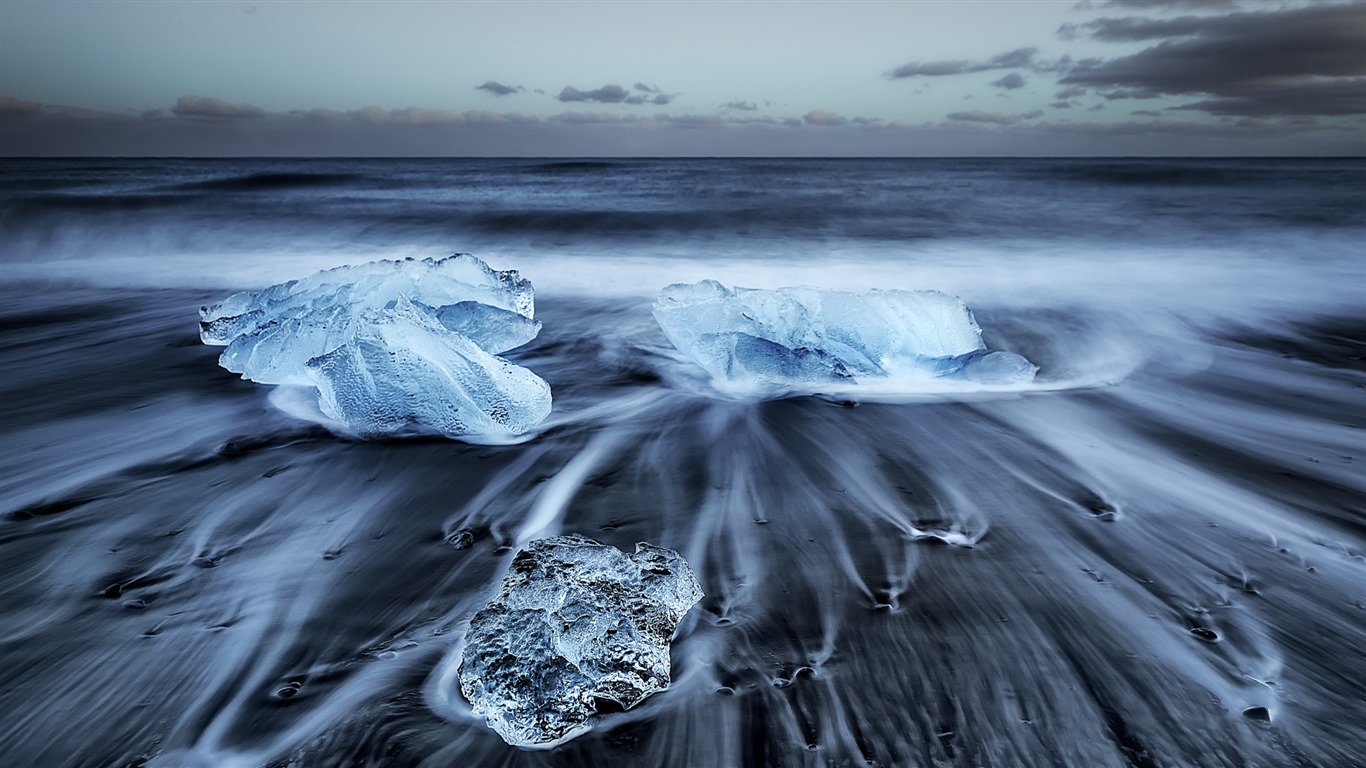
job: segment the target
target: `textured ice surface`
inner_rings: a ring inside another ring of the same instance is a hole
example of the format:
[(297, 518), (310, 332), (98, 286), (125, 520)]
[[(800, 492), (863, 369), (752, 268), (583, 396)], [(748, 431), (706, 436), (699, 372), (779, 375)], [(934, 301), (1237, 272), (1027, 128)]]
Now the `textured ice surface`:
[(530, 371), (487, 352), (467, 336), (447, 330), (437, 319), (401, 296), (392, 308), (368, 311), (357, 324), (351, 341), (306, 363), (317, 387), (322, 411), (361, 435), (381, 435), (400, 431), (415, 423), (448, 435), (521, 434), (531, 430), (549, 414), (551, 402), (550, 386)]
[(670, 341), (718, 381), (797, 391), (820, 387), (821, 383), (852, 383), (860, 378), (890, 376), (931, 378), (957, 376), (984, 384), (1013, 384), (1031, 381), (1037, 369), (1021, 356), (1002, 352), (987, 353), (978, 324), (961, 299), (936, 291), (874, 290), (864, 294), (801, 287), (764, 290), (726, 287), (711, 279), (694, 284), (676, 284), (664, 287), (654, 305), (654, 315)]
[(235, 295), (201, 310), (201, 338), (206, 344), (227, 346), (218, 360), (224, 368), (261, 383), (316, 387), (320, 411), (354, 433), (371, 436), (410, 430), (433, 430), (448, 435), (518, 435), (530, 430), (550, 413), (550, 387), (534, 374), (494, 355), (527, 343), (539, 333), (531, 284), (513, 271), (496, 272), (474, 256), (461, 254), (438, 260), (381, 261), (323, 271), (303, 279)]
[(507, 743), (525, 747), (551, 747), (589, 731), (599, 701), (612, 701), (628, 709), (651, 694), (666, 689), (670, 681), (669, 643), (681, 619), (703, 595), (690, 566), (676, 551), (640, 542), (631, 555), (575, 534), (533, 541), (515, 556), (496, 596), (471, 619), (459, 671), (460, 690), (472, 706)]
[[(440, 259), (386, 260), (332, 269), (257, 291), (245, 291), (201, 309), (201, 340), (206, 344), (227, 346), (219, 361), (226, 368), (256, 382), (273, 384), (310, 383), (304, 367), (308, 360), (336, 349), (353, 338), (357, 323), (368, 311), (389, 307), (401, 296), (433, 312), (454, 330), (465, 333), (491, 353), (507, 351), (534, 338), (541, 325), (534, 320), (534, 296), (531, 284), (513, 271), (496, 272), (479, 259), (466, 253)], [(469, 332), (472, 325), (492, 326), (497, 321), (508, 328), (485, 327), (484, 337)]]

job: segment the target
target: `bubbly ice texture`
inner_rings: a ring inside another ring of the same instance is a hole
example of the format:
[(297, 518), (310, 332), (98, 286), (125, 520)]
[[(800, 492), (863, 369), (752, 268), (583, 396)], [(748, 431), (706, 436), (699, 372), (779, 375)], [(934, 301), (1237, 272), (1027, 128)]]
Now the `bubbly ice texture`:
[(513, 271), (495, 271), (475, 256), (459, 254), (442, 259), (386, 260), (332, 269), (257, 291), (244, 291), (201, 309), (201, 341), (226, 347), (218, 360), (223, 367), (259, 383), (316, 387), (320, 411), (357, 435), (378, 436), (414, 429), (452, 435), (512, 436), (530, 431), (550, 413), (550, 387), (533, 373), (495, 355), (531, 341), (542, 327), (535, 319), (532, 284)]
[(692, 284), (673, 284), (662, 289), (654, 305), (654, 316), (670, 341), (720, 382), (786, 392), (812, 392), (830, 384), (852, 384), (865, 377), (960, 378), (980, 384), (995, 385), (1029, 383), (1038, 369), (1019, 354), (987, 351), (980, 328), (967, 306), (957, 297), (936, 291), (874, 290), (862, 294), (802, 287), (768, 290), (727, 287), (711, 279)]
[(458, 674), (460, 689), (473, 708), (509, 745), (547, 749), (591, 730), (597, 700), (608, 700), (628, 709), (670, 684), (670, 641), (684, 616), (703, 594), (691, 567), (676, 551), (641, 542), (632, 555), (576, 534), (533, 541), (516, 554), (496, 596), (470, 620)]

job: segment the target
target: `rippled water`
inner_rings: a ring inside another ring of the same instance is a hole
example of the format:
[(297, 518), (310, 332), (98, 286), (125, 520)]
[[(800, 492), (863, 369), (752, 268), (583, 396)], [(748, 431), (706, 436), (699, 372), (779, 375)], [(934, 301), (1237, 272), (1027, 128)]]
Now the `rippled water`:
[[(0, 765), (410, 765), (1357, 766), (1366, 750), (1366, 301), (1366, 163), (1359, 161), (400, 161), (0, 163), (0, 658)], [(338, 438), (275, 409), (269, 389), (235, 378), (197, 338), (197, 307), (239, 287), (257, 287), (338, 263), (466, 250), (534, 281), (543, 335), (511, 356), (550, 382), (556, 403), (546, 432), (519, 446), (478, 446), (440, 440), (362, 442)], [(469, 714), (453, 680), (464, 624), (491, 593), (518, 542), (573, 531), (627, 549), (641, 539), (677, 549), (694, 565), (706, 595), (674, 640), (674, 686), (551, 752), (512, 749)], [(752, 403), (718, 397), (664, 339), (648, 309), (662, 284), (705, 277), (752, 286), (940, 288), (971, 303), (992, 347), (1020, 353), (1042, 366), (1036, 386), (1011, 393), (886, 392)]]

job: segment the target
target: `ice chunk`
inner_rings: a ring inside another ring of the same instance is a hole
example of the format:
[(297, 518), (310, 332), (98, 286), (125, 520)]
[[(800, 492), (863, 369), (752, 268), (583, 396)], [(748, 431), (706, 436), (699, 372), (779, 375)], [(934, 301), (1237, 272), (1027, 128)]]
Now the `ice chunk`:
[[(223, 367), (261, 384), (307, 384), (304, 366), (308, 360), (329, 352), (353, 338), (357, 322), (367, 311), (391, 306), (401, 296), (438, 314), (447, 311), (457, 332), (467, 332), (472, 324), (469, 310), (452, 310), (452, 306), (476, 304), (489, 310), (472, 320), (508, 327), (484, 330), (493, 346), (480, 345), (493, 354), (509, 350), (534, 338), (541, 325), (534, 320), (534, 296), (531, 284), (514, 271), (494, 271), (474, 255), (458, 254), (440, 260), (385, 260), (322, 271), (305, 278), (256, 291), (243, 292), (201, 309), (201, 340), (206, 344), (227, 346), (219, 361)], [(503, 310), (507, 315), (492, 317), (492, 310)], [(515, 323), (506, 319), (513, 314), (519, 316)]]
[(986, 352), (981, 330), (966, 305), (957, 298), (937, 291), (874, 290), (864, 294), (800, 287), (765, 290), (726, 287), (711, 279), (694, 284), (674, 284), (663, 289), (654, 305), (654, 316), (670, 341), (720, 382), (747, 384), (769, 389), (809, 391), (823, 383), (887, 376), (934, 378), (957, 375), (973, 362), (972, 380), (981, 383), (1017, 383), (1031, 380), (1036, 369), (1019, 355)]
[(533, 319), (534, 296), (531, 284), (514, 271), (495, 271), (474, 256), (459, 254), (443, 259), (381, 261), (333, 269), (258, 291), (241, 292), (201, 310), (201, 338), (206, 344), (227, 346), (218, 360), (224, 368), (261, 383), (317, 387), (319, 410), (361, 436), (412, 430), (434, 430), (451, 436), (472, 435), (508, 436), (528, 432), (550, 412), (550, 387), (532, 373), (494, 355), (527, 343), (538, 334), (541, 324)]
[(550, 414), (551, 394), (549, 386), (529, 370), (492, 355), (463, 334), (453, 332), (401, 295), (393, 308), (368, 311), (356, 325), (355, 337), (341, 346), (307, 362), (307, 370), (319, 392), (321, 411), (363, 436), (390, 434), (414, 427), (431, 429), (446, 435), (517, 435), (530, 431)]
[(970, 361), (963, 368), (963, 377), (974, 382), (993, 384), (1006, 384), (1027, 383), (1033, 380), (1038, 368), (1022, 356), (1012, 353), (995, 351)]
[(778, 342), (745, 333), (711, 333), (698, 335), (692, 346), (696, 356), (713, 375), (726, 380), (754, 380), (776, 385), (796, 381), (811, 382), (849, 380), (853, 377), (841, 361), (825, 352), (805, 347), (790, 348)]
[(505, 741), (516, 746), (548, 748), (589, 731), (599, 701), (611, 701), (627, 709), (670, 684), (669, 642), (682, 619), (703, 594), (690, 566), (676, 551), (642, 542), (631, 555), (581, 536), (571, 534), (534, 541), (516, 554), (496, 596), (471, 619), (458, 674), (462, 693), (472, 706)]
[(522, 346), (536, 337), (541, 327), (540, 322), (514, 312), (474, 301), (462, 301), (451, 305), (430, 309), (431, 313), (446, 328), (467, 337), (486, 351), (495, 354)]

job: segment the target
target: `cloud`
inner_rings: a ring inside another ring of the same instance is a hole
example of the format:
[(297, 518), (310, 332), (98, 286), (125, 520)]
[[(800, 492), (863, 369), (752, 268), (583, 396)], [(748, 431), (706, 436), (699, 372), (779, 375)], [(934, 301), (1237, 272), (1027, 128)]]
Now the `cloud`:
[(636, 105), (641, 104), (669, 105), (678, 94), (667, 94), (659, 86), (646, 84), (638, 81), (634, 83), (634, 90), (647, 95), (633, 94), (625, 98), (623, 103)]
[(887, 73), (886, 76), (893, 79), (921, 76), (935, 77), (979, 72), (991, 70), (1029, 67), (1033, 65), (1037, 48), (1026, 47), (999, 54), (988, 59), (979, 61), (963, 60), (946, 60), (927, 62), (913, 62), (905, 64)]
[(589, 112), (571, 111), (552, 116), (548, 119), (555, 122), (570, 124), (593, 124), (637, 122), (640, 118), (637, 114), (624, 115), (604, 112)]
[(819, 109), (810, 111), (802, 117), (803, 122), (809, 125), (822, 126), (829, 126), (829, 127), (846, 125), (850, 120), (838, 114)]
[(515, 113), (505, 113), (471, 110), (462, 112), (414, 107), (390, 110), (375, 106), (367, 106), (362, 108), (345, 112), (332, 109), (293, 110), (285, 114), (291, 117), (320, 124), (353, 123), (374, 126), (427, 126), (457, 124), (472, 124), (495, 125), (516, 122), (534, 121), (538, 119)]
[(1102, 91), (1098, 94), (1108, 101), (1131, 99), (1146, 99), (1157, 98), (1160, 94), (1159, 92), (1143, 89), (1115, 89), (1117, 90)]
[(462, 114), (445, 110), (410, 107), (404, 109), (390, 111), (392, 121), (402, 124), (417, 125), (433, 125), (465, 122), (465, 118)]
[(634, 88), (644, 93), (633, 93), (620, 85), (608, 84), (597, 89), (584, 91), (568, 85), (554, 98), (562, 102), (585, 102), (639, 105), (643, 104), (666, 105), (672, 102), (677, 95), (664, 93), (657, 86), (650, 86), (637, 82)]
[(555, 98), (562, 102), (586, 102), (609, 103), (620, 103), (626, 100), (630, 95), (628, 91), (619, 85), (609, 84), (597, 89), (585, 91), (566, 85)]
[(324, 121), (335, 121), (347, 119), (347, 115), (337, 110), (321, 109), (294, 110), (289, 114), (309, 120)]
[(328, 108), (266, 113), (253, 120), (184, 119), (171, 116), (143, 119), (134, 111), (108, 112), (42, 104), (42, 110), (21, 119), (0, 119), (0, 147), (11, 156), (315, 156), (645, 156), (1152, 155), (1341, 155), (1359, 153), (1362, 124), (1307, 120), (1195, 119), (1192, 113), (1164, 109), (1160, 115), (1119, 116), (1103, 122), (1042, 119), (1041, 113), (958, 112), (941, 121), (915, 123), (843, 116), (819, 109), (800, 117), (716, 110), (712, 113), (646, 116), (622, 110), (567, 112), (552, 117), (481, 111), (456, 112), (418, 107), (388, 110), (376, 106), (347, 112)]
[(738, 100), (725, 103), (721, 106), (723, 110), (754, 111), (758, 111), (758, 106), (753, 102)]
[(40, 102), (22, 99), (4, 95), (0, 95), (0, 114), (32, 114), (41, 113), (43, 106)]
[(1204, 98), (1183, 108), (1219, 115), (1244, 116), (1324, 116), (1366, 114), (1366, 3), (1321, 3), (1287, 9), (1159, 19), (1135, 17), (1103, 18), (1077, 26), (1094, 39), (1109, 42), (1153, 42), (1151, 46), (1133, 54), (1112, 59), (1078, 63), (1059, 83), (1104, 89), (1118, 98), (1166, 95)]
[(1204, 111), (1215, 115), (1263, 117), (1296, 115), (1338, 116), (1366, 114), (1366, 78), (1342, 78), (1328, 81), (1300, 83), (1290, 87), (1255, 87), (1241, 93), (1228, 92), (1221, 96), (1178, 106), (1173, 109)]
[(677, 94), (667, 94), (659, 93), (651, 97), (631, 96), (625, 99), (623, 103), (632, 104), (641, 104), (646, 103), (658, 105), (666, 105), (672, 102)]
[(477, 90), (481, 90), (489, 93), (495, 96), (508, 96), (525, 90), (524, 86), (511, 86), (493, 80), (489, 80), (474, 88)]
[(1021, 88), (1026, 84), (1025, 78), (1018, 73), (1011, 73), (1001, 78), (991, 82), (991, 85), (1008, 90), (1013, 90)]
[(1042, 116), (1042, 111), (1035, 110), (1024, 114), (1008, 114), (992, 112), (976, 111), (955, 112), (947, 115), (947, 119), (951, 121), (994, 124), (1001, 125), (1014, 125), (1026, 120), (1031, 120)]
[(719, 115), (703, 115), (690, 114), (677, 116), (665, 115), (655, 115), (654, 120), (659, 123), (685, 128), (698, 129), (713, 128), (730, 124), (735, 122)]
[(1164, 11), (1196, 10), (1201, 11), (1234, 9), (1240, 4), (1240, 0), (1107, 0), (1101, 7), (1163, 12)]
[(259, 118), (265, 115), (265, 111), (259, 107), (247, 104), (233, 104), (219, 99), (195, 96), (181, 96), (171, 111), (175, 115), (181, 117), (238, 118)]
[(380, 125), (390, 124), (394, 125), (425, 126), (460, 124), (473, 124), (494, 125), (533, 119), (513, 113), (501, 113), (476, 110), (457, 112), (447, 110), (410, 107), (386, 111), (378, 107), (372, 106), (346, 113), (344, 117), (362, 122)]

